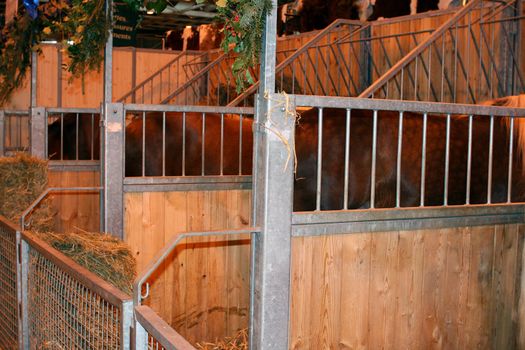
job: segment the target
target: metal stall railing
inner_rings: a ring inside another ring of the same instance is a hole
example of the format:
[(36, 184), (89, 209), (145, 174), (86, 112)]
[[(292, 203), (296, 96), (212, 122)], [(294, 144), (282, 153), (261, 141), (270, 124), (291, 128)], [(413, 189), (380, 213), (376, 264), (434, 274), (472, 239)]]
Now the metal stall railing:
[(206, 64), (204, 61), (208, 53), (189, 51), (183, 51), (172, 60), (155, 72), (117, 100), (117, 102), (124, 103), (143, 103), (158, 104), (165, 98), (175, 89), (179, 87), (194, 75), (198, 71), (199, 67)]
[(373, 97), (377, 98), (475, 104), (486, 99), (518, 94), (525, 92), (524, 68), (520, 56), (520, 29), (525, 18), (519, 11), (519, 1), (492, 2), (488, 1), (472, 1), (439, 27), (382, 75), (377, 75), (377, 80), (361, 93), (358, 97)]
[[(142, 304), (143, 300), (147, 299), (150, 293), (148, 280), (154, 273), (176, 249), (181, 244), (188, 238), (201, 237), (224, 237), (241, 234), (249, 234), (253, 235), (259, 233), (259, 229), (253, 227), (245, 229), (198, 232), (192, 232), (177, 234), (163, 247), (151, 262), (136, 279), (134, 285), (134, 303), (135, 317), (134, 322), (136, 350), (157, 349), (195, 349), (192, 345), (163, 320), (150, 308)], [(142, 293), (144, 288), (145, 294)]]
[(295, 189), (296, 211), (311, 211), (332, 210), (463, 206), (520, 203), (525, 201), (525, 189), (522, 177), (524, 167), (522, 126), (525, 115), (522, 97), (518, 96), (496, 100), (483, 105), (471, 105), (415, 102), (353, 98), (346, 98), (296, 95), (291, 98), (298, 110), (302, 110), (295, 141), (298, 160), (297, 179)]
[(27, 152), (30, 148), (30, 114), (28, 110), (0, 110), (0, 156), (4, 156), (18, 152)]
[(45, 139), (43, 152), (46, 159), (53, 161), (98, 161), (100, 158), (100, 110), (91, 108), (46, 108), (43, 113), (44, 117)]
[(21, 259), (22, 263), (22, 313), (24, 342), (29, 348), (52, 346), (64, 348), (130, 349), (130, 324), (132, 315), (131, 298), (127, 295), (76, 263), (29, 233), (22, 233)]

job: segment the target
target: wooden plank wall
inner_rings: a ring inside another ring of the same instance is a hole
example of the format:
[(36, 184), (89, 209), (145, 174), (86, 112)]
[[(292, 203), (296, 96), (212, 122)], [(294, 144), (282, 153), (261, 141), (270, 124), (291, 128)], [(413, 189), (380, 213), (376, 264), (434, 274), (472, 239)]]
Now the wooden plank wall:
[[(100, 198), (99, 194), (89, 193), (64, 193), (52, 195), (53, 203), (57, 213), (55, 220), (55, 225), (57, 232), (76, 232), (81, 231), (96, 232), (100, 232)], [(50, 187), (91, 187), (100, 186), (100, 176), (99, 172), (77, 171), (50, 171), (48, 181)]]
[[(173, 254), (151, 280), (150, 297), (145, 301), (180, 333), (190, 341), (194, 343), (198, 341), (211, 341), (235, 334), (238, 329), (246, 328), (248, 324), (250, 257), (249, 236), (236, 236), (229, 239), (215, 238), (190, 239)], [(221, 191), (165, 192), (125, 193), (125, 239), (132, 249), (138, 262), (138, 272), (142, 271), (169, 239), (181, 232), (240, 228), (248, 225), (250, 216), (250, 199), (251, 195), (249, 190)]]
[(523, 349), (523, 324), (525, 311), (522, 273), (525, 224), (471, 227), (449, 229), (325, 236), (321, 237), (294, 238), (292, 245), (292, 283), (290, 341), (290, 349), (474, 349)]

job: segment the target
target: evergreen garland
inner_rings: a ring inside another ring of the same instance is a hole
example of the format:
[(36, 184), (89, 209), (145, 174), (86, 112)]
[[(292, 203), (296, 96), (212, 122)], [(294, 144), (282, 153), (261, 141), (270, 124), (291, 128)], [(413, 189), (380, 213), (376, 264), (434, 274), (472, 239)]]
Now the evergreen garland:
[(249, 69), (258, 63), (261, 52), (261, 45), (265, 21), (266, 16), (272, 8), (272, 0), (220, 0), (216, 2), (218, 10), (219, 19), (224, 22), (224, 39), (221, 45), (222, 49), (227, 53), (232, 51), (238, 54), (232, 66), (232, 70), (236, 80), (236, 87), (238, 92), (245, 88), (247, 84), (254, 84), (254, 78), (250, 73)]

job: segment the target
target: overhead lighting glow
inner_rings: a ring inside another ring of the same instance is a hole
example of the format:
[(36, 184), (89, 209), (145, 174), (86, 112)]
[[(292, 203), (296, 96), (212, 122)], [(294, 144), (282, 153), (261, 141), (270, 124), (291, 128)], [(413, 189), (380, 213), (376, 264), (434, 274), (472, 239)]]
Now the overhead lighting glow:
[(146, 13), (150, 15), (154, 14), (155, 12), (155, 10), (153, 9), (148, 9)]

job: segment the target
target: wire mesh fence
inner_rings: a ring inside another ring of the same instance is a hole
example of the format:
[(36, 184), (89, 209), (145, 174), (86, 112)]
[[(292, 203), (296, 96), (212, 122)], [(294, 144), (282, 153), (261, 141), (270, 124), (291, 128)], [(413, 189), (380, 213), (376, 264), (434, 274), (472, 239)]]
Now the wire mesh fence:
[(4, 218), (0, 217), (0, 348), (5, 349), (9, 349), (16, 348), (18, 343), (18, 318), (17, 275), (17, 233), (15, 228), (6, 223)]
[(27, 261), (27, 281), (24, 285), (24, 293), (27, 299), (27, 309), (24, 314), (27, 315), (26, 325), (29, 336), (28, 341), (31, 348), (68, 348), (91, 349), (119, 349), (129, 347), (129, 329), (125, 329), (130, 323), (131, 313), (126, 311), (125, 302), (132, 303), (129, 297), (79, 266), (50, 247), (31, 236), (24, 234), (24, 243), (23, 254), (27, 254), (27, 259), (22, 257), (22, 261)]
[(95, 349), (115, 349), (121, 347), (120, 330), (121, 315), (119, 307), (110, 303), (81, 283), (70, 276), (35, 250), (31, 249), (29, 263), (29, 280), (28, 287), (30, 343), (37, 347), (59, 346), (68, 348)]

